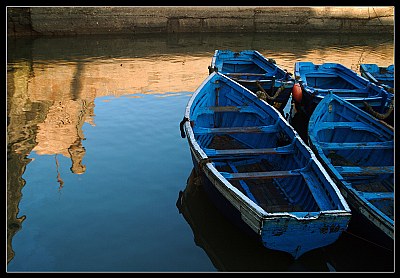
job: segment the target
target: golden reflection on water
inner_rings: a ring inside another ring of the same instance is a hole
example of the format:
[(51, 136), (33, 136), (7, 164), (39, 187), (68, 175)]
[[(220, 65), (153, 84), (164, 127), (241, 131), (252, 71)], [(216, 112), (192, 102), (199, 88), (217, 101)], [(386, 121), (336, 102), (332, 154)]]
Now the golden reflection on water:
[(133, 59), (122, 59), (110, 61), (102, 61), (99, 63), (91, 63), (86, 66), (86, 70), (90, 72), (90, 77), (87, 77), (86, 83), (96, 86), (97, 96), (103, 96), (110, 95), (117, 96), (129, 94), (162, 94), (168, 92), (194, 91), (201, 83), (208, 74), (207, 66), (211, 62), (209, 57), (196, 58), (189, 56), (171, 56), (167, 58), (153, 57)]
[[(71, 159), (71, 172), (75, 174), (84, 174), (87, 168), (82, 163), (86, 151), (81, 142), (85, 139), (82, 128), (85, 122), (95, 127), (94, 101), (97, 97), (129, 95), (133, 98), (138, 97), (142, 94), (162, 94), (169, 95), (174, 92), (189, 91), (194, 91), (197, 87), (208, 74), (207, 67), (211, 57), (194, 58), (187, 55), (177, 55), (173, 56), (128, 59), (100, 59), (96, 61), (80, 62), (50, 61), (21, 61), (8, 65), (7, 80), (7, 106), (8, 124), (7, 128), (8, 158), (7, 165), (8, 171), (7, 180), (8, 202), (8, 263), (14, 255), (11, 245), (11, 239), (20, 228), (26, 216), (18, 217), (18, 204), (21, 197), (21, 190), (25, 183), (21, 176), (30, 160), (25, 158), (33, 151), (39, 155), (54, 155), (57, 171), (59, 166), (57, 156), (61, 155)], [(58, 171), (56, 181), (61, 189), (65, 185)], [(196, 71), (200, 74), (191, 74)]]
[[(14, 255), (11, 245), (12, 238), (21, 227), (26, 216), (18, 216), (18, 205), (21, 198), (21, 189), (26, 184), (22, 176), (27, 165), (32, 160), (27, 158), (32, 151), (39, 155), (54, 155), (58, 167), (58, 154), (71, 159), (71, 172), (75, 174), (85, 174), (86, 166), (82, 164), (85, 152), (82, 142), (85, 138), (82, 128), (85, 122), (95, 127), (95, 99), (99, 97), (128, 95), (133, 98), (146, 94), (157, 94), (169, 96), (182, 92), (194, 92), (207, 76), (213, 53), (217, 49), (231, 49), (237, 51), (248, 49), (256, 49), (266, 57), (275, 59), (278, 65), (292, 73), (295, 61), (309, 61), (318, 64), (326, 62), (338, 62), (359, 73), (359, 63), (377, 63), (384, 66), (394, 63), (394, 42), (379, 43), (374, 41), (372, 45), (348, 46), (342, 47), (336, 42), (331, 46), (318, 43), (318, 38), (313, 38), (304, 45), (298, 41), (282, 38), (273, 45), (266, 44), (266, 40), (256, 40), (252, 37), (241, 37), (232, 39), (230, 34), (225, 40), (218, 38), (207, 37), (184, 39), (171, 42), (146, 40), (135, 42), (128, 41), (128, 48), (124, 49), (126, 53), (117, 57), (82, 57), (78, 59), (74, 56), (58, 59), (53, 57), (64, 53), (62, 47), (57, 52), (47, 40), (36, 40), (37, 46), (29, 50), (31, 57), (14, 59), (7, 64), (7, 211), (8, 263)], [(63, 39), (61, 45), (71, 46), (78, 41)], [(106, 43), (106, 52), (114, 51), (113, 43)], [(58, 175), (57, 180), (61, 189), (63, 185), (62, 179)], [(122, 41), (118, 46), (124, 45), (127, 41)]]
[[(21, 152), (20, 148), (30, 149), (41, 155), (59, 154), (74, 159), (82, 160), (82, 154), (84, 150), (81, 146), (81, 141), (85, 139), (81, 126), (86, 122), (94, 126), (94, 101), (96, 97), (142, 94), (161, 94), (185, 91), (194, 91), (208, 74), (207, 66), (210, 61), (210, 57), (196, 58), (192, 59), (188, 56), (173, 56), (168, 58), (151, 57), (147, 59), (114, 59), (75, 63), (69, 63), (53, 61), (41, 62), (31, 65), (17, 64), (8, 74), (8, 82), (9, 86), (8, 99), (9, 104), (8, 113), (11, 118), (24, 111), (24, 113), (32, 112), (32, 103), (39, 103), (43, 106), (38, 113), (44, 113), (41, 115), (37, 115), (35, 141), (34, 146), (19, 146), (14, 151)], [(21, 136), (20, 130), (24, 127), (9, 124), (8, 129), (8, 135)], [(84, 173), (84, 168), (74, 167), (74, 173)], [(27, 142), (27, 140), (9, 138), (9, 142)]]
[[(94, 101), (96, 97), (144, 94), (161, 94), (195, 90), (208, 75), (207, 67), (210, 63), (212, 55), (196, 56), (174, 54), (176, 55), (161, 55), (142, 58), (100, 59), (96, 61), (65, 62), (61, 61), (35, 61), (31, 64), (25, 61), (13, 65), (12, 70), (7, 72), (8, 84), (8, 114), (10, 118), (10, 123), (8, 127), (9, 143), (16, 142), (13, 146), (14, 151), (21, 152), (21, 148), (30, 149), (41, 155), (59, 154), (74, 159), (75, 153), (80, 161), (85, 150), (81, 147), (81, 141), (85, 139), (82, 129), (84, 122), (94, 125)], [(386, 45), (369, 49), (365, 47), (357, 47), (345, 51), (337, 47), (329, 47), (322, 49), (311, 49), (305, 54), (297, 58), (294, 53), (270, 53), (266, 51), (259, 51), (267, 57), (273, 57), (281, 67), (293, 71), (294, 61), (310, 61), (315, 63), (334, 62), (341, 63), (357, 72), (360, 63), (372, 62), (367, 53), (374, 53), (373, 58), (383, 65), (393, 64), (393, 47)], [(12, 135), (21, 136), (21, 130), (26, 130), (28, 136), (30, 127), (23, 126), (27, 123), (12, 124), (13, 118), (33, 112), (37, 112), (36, 130), (34, 146), (20, 146), (28, 140), (14, 139)], [(85, 169), (81, 166), (73, 167), (77, 173), (83, 173)], [(34, 103), (41, 105), (40, 111), (32, 111)]]

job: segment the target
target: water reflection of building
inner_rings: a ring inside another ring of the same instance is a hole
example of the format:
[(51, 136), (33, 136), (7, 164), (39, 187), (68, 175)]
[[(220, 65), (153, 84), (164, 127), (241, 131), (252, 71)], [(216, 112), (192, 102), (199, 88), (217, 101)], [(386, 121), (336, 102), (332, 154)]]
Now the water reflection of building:
[(86, 167), (82, 163), (83, 156), (85, 155), (85, 149), (82, 144), (82, 140), (85, 139), (82, 131), (82, 127), (85, 117), (88, 112), (87, 101), (85, 100), (67, 100), (65, 101), (55, 101), (52, 106), (50, 106), (44, 122), (38, 124), (38, 128), (36, 138), (37, 143), (33, 150), (39, 155), (45, 155), (60, 154), (71, 159), (72, 162), (71, 171), (76, 174), (81, 174), (85, 172)]
[(26, 217), (22, 216), (18, 217), (19, 211), (19, 202), (22, 196), (21, 191), (25, 184), (25, 180), (22, 177), (27, 165), (32, 160), (27, 157), (35, 145), (35, 136), (37, 127), (37, 123), (42, 121), (42, 115), (46, 111), (44, 103), (32, 103), (29, 99), (26, 88), (28, 80), (32, 77), (32, 69), (30, 63), (20, 63), (19, 69), (8, 68), (7, 75), (7, 172), (7, 262), (11, 261), (14, 256), (14, 252), (11, 245), (12, 237), (21, 229), (22, 223)]
[(51, 155), (60, 154), (71, 159), (72, 164), (71, 171), (76, 174), (80, 174), (84, 173), (86, 168), (82, 164), (82, 160), (85, 153), (85, 149), (81, 141), (85, 139), (82, 130), (83, 123), (87, 122), (93, 125), (93, 118), (94, 100), (96, 96), (96, 89), (83, 90), (82, 81), (84, 74), (84, 63), (64, 63), (51, 67), (46, 66), (39, 68), (35, 71), (35, 76), (30, 82), (27, 92), (31, 101), (46, 102), (50, 103), (43, 122), (38, 124), (36, 139), (37, 143), (33, 150), (40, 155)]
[[(57, 155), (62, 155), (71, 159), (72, 164), (71, 171), (76, 174), (81, 174), (85, 172), (86, 168), (82, 163), (85, 152), (82, 142), (84, 138), (82, 127), (85, 122), (93, 124), (94, 99), (96, 95), (95, 90), (81, 91), (80, 74), (83, 65), (71, 64), (66, 67), (61, 67), (64, 73), (54, 72), (50, 74), (39, 65), (35, 65), (28, 61), (21, 61), (8, 66), (7, 75), (7, 261), (10, 262), (14, 256), (14, 252), (12, 248), (12, 238), (21, 228), (26, 216), (19, 216), (19, 203), (22, 196), (21, 191), (26, 182), (22, 177), (28, 164), (32, 159), (27, 158), (33, 150), (40, 155), (55, 155), (57, 164)], [(57, 176), (58, 181), (62, 178)]]

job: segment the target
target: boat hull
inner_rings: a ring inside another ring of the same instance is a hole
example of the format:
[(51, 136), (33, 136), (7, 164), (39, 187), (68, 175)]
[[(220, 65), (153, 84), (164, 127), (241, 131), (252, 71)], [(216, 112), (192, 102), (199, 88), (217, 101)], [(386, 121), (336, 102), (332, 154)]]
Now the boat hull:
[[(340, 192), (311, 151), (278, 111), (243, 86), (222, 74), (214, 71), (194, 93), (187, 106), (183, 126), (189, 145), (195, 172), (202, 177), (204, 188), (217, 208), (229, 219), (268, 248), (289, 253), (296, 259), (306, 252), (335, 242), (346, 228), (351, 216), (350, 209)], [(229, 149), (220, 149), (215, 147), (216, 133), (230, 134)], [(236, 144), (245, 144), (247, 148), (242, 147), (231, 149)], [(255, 170), (251, 167), (264, 167), (263, 171)]]
[(380, 242), (389, 242), (394, 239), (394, 136), (393, 129), (355, 106), (334, 94), (329, 94), (317, 107), (309, 121), (309, 142), (310, 146), (336, 183), (355, 214), (352, 221), (361, 221), (369, 224), (368, 230), (372, 227), (381, 233), (375, 238), (381, 238)]
[(318, 104), (323, 98), (331, 92), (341, 97), (363, 110), (393, 126), (394, 122), (394, 95), (383, 88), (375, 84), (348, 68), (338, 63), (326, 63), (318, 65), (308, 62), (296, 62), (295, 67), (294, 76), (301, 86), (303, 95), (301, 103), (297, 103), (298, 109), (302, 109), (305, 114), (310, 117)]
[(253, 50), (244, 50), (239, 52), (235, 52), (230, 50), (216, 50), (209, 68), (209, 73), (216, 71), (224, 74), (238, 82), (254, 93), (260, 92), (266, 101), (284, 115), (283, 109), (286, 107), (291, 95), (294, 83), (295, 83), (293, 77), (285, 70), (278, 66), (274, 60), (266, 58), (257, 51)]

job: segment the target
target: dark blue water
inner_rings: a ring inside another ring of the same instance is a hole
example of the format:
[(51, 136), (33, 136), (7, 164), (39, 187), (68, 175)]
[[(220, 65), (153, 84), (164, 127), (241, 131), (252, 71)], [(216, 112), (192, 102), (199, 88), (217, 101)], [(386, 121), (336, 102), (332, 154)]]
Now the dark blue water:
[[(215, 272), (219, 271), (306, 272), (350, 271), (363, 272), (394, 271), (394, 251), (383, 248), (347, 232), (333, 245), (309, 252), (296, 261), (284, 254), (263, 248), (244, 236), (221, 217), (191, 177), (192, 164), (187, 140), (180, 137), (179, 124), (191, 94), (208, 75), (208, 67), (215, 49), (256, 49), (267, 57), (274, 58), (278, 64), (292, 72), (295, 61), (328, 62), (339, 62), (357, 71), (360, 63), (376, 63), (387, 65), (394, 62), (394, 48), (393, 37), (375, 36), (315, 35), (303, 41), (301, 35), (280, 35), (256, 34), (211, 34), (175, 35), (160, 35), (103, 37), (99, 36), (47, 38), (8, 40), (7, 59), (7, 240), (8, 272)], [(185, 191), (187, 195), (181, 203), (180, 191)]]
[[(13, 246), (16, 256), (9, 266), (9, 270), (26, 271), (165, 271), (213, 270), (207, 259), (198, 249), (188, 247), (188, 242), (193, 242), (190, 229), (174, 207), (179, 189), (183, 188), (191, 169), (190, 161), (184, 140), (180, 139), (178, 126), (181, 116), (179, 112), (184, 107), (189, 93), (180, 93), (170, 97), (161, 97), (154, 95), (132, 98), (128, 96), (114, 97), (101, 97), (95, 100), (96, 126), (85, 124), (81, 130), (85, 136), (84, 146), (86, 151), (83, 163), (86, 167), (85, 173), (78, 175), (70, 172), (71, 160), (61, 155), (38, 155), (33, 151), (28, 157), (34, 160), (28, 166), (22, 177), (27, 183), (22, 190), (23, 200), (20, 204), (20, 213), (27, 216), (22, 229), (13, 239)], [(64, 183), (61, 189), (56, 179), (57, 175), (56, 158), (59, 165), (58, 170)]]

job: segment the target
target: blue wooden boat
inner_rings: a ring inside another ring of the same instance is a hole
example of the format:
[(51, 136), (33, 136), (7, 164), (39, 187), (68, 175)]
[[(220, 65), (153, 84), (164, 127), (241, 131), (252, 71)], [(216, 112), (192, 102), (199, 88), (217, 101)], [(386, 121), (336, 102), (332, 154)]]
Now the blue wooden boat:
[(388, 91), (393, 93), (394, 87), (394, 64), (390, 65), (386, 67), (382, 66), (378, 66), (377, 64), (360, 64), (360, 75), (366, 78), (370, 81), (383, 87)]
[(394, 121), (394, 95), (383, 88), (371, 82), (354, 71), (338, 63), (326, 63), (318, 65), (311, 62), (296, 62), (295, 65), (294, 75), (296, 79), (301, 85), (302, 93), (301, 103), (296, 105), (302, 109), (309, 118), (318, 103), (330, 92), (334, 93), (374, 116), (392, 125)]
[[(328, 94), (318, 105), (310, 119), (308, 128), (309, 144), (338, 186), (353, 211), (353, 219), (360, 218), (363, 222), (372, 224), (364, 229), (368, 230), (372, 227), (381, 232), (376, 238), (382, 238), (382, 241), (393, 243), (394, 231), (394, 132), (392, 127), (379, 120), (340, 97), (334, 94)], [(382, 235), (387, 236), (389, 240), (383, 240)]]
[(347, 226), (351, 216), (351, 212), (345, 200), (334, 183), (310, 149), (275, 108), (239, 83), (218, 72), (212, 72), (193, 94), (187, 105), (184, 117), (180, 124), (181, 136), (187, 138), (195, 170), (203, 179), (204, 188), (216, 206), (225, 216), (244, 230), (258, 239), (267, 248), (286, 252), (297, 258), (306, 252), (335, 242)]
[(287, 104), (295, 81), (291, 74), (277, 65), (276, 64), (275, 60), (271, 59), (265, 57), (257, 51), (253, 50), (244, 50), (240, 52), (236, 52), (229, 50), (216, 50), (212, 58), (211, 64), (209, 67), (209, 73), (216, 71), (220, 72), (233, 79), (261, 97), (280, 111), (283, 116), (284, 114), (283, 110)]

